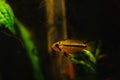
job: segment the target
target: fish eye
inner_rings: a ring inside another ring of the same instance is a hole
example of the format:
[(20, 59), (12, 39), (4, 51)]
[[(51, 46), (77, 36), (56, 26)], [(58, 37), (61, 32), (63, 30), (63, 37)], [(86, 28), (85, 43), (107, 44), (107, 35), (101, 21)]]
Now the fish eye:
[(54, 46), (58, 48), (60, 46), (58, 44), (54, 44), (56, 45)]
[(61, 51), (60, 47), (59, 49), (59, 44), (55, 44), (55, 48), (56, 47)]

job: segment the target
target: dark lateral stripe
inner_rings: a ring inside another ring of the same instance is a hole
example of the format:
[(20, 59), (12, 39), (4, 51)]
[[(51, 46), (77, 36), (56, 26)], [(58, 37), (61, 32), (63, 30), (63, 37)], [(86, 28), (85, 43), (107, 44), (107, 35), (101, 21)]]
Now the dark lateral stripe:
[(63, 43), (63, 46), (74, 47), (86, 47), (88, 46), (78, 45), (64, 45)]

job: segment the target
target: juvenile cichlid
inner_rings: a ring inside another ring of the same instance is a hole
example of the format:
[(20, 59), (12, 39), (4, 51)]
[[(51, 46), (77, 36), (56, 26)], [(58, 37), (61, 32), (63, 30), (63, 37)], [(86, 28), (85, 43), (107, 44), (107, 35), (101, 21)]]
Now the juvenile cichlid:
[(81, 41), (75, 40), (65, 40), (57, 42), (52, 45), (53, 50), (55, 50), (57, 52), (62, 52), (66, 55), (68, 55), (72, 53), (81, 52), (87, 47), (87, 45)]

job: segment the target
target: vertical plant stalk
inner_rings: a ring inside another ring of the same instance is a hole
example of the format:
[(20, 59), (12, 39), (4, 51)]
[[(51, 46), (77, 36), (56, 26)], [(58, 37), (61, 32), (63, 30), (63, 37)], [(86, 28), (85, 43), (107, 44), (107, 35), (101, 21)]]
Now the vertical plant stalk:
[[(51, 55), (52, 51), (51, 47), (54, 42), (65, 39), (69, 38), (67, 36), (67, 32), (66, 17), (65, 2), (65, 0), (45, 0), (46, 6), (46, 14), (47, 26), (48, 34), (47, 32), (48, 36), (47, 34), (48, 38), (48, 51)], [(63, 77), (62, 72), (63, 71), (65, 70), (67, 72), (64, 72), (68, 74), (66, 75), (70, 75), (68, 76), (72, 78), (74, 77), (73, 67), (72, 62), (68, 59), (66, 59), (67, 63), (67, 67), (66, 64), (63, 64), (63, 58), (66, 58), (64, 57), (60, 54), (57, 55), (59, 55), (57, 59), (57, 63), (58, 61), (57, 65), (54, 65), (58, 67), (59, 67), (59, 70), (61, 74), (60, 76), (62, 75)], [(64, 69), (60, 67), (61, 65), (62, 67), (63, 65)], [(71, 71), (71, 74), (69, 74), (69, 71)], [(54, 64), (54, 60), (53, 63)]]
[(47, 26), (48, 34), (47, 32), (48, 36), (48, 50), (51, 54), (51, 48), (52, 44), (58, 40), (65, 39), (67, 39), (67, 29), (65, 28), (67, 28), (66, 24), (66, 20), (65, 5), (65, 1), (63, 0), (45, 0), (46, 6), (46, 14)]
[[(63, 29), (64, 34), (63, 32), (63, 38), (65, 39), (69, 38), (67, 36), (67, 26), (66, 22), (67, 24), (66, 15), (65, 2), (65, 0), (61, 0), (61, 5), (62, 18), (63, 20), (62, 21), (63, 25), (62, 23)], [(58, 3), (59, 3), (59, 2), (58, 1)], [(57, 9), (56, 8), (56, 10), (57, 10)], [(60, 0), (59, 0), (59, 1), (60, 1)]]
[(47, 26), (48, 32), (47, 30), (48, 34), (47, 32), (48, 40), (48, 51), (51, 52), (51, 51), (52, 37), (54, 39), (56, 32), (55, 34), (55, 30), (54, 26), (55, 28), (54, 21), (54, 5), (53, 7), (54, 3), (53, 1), (55, 0), (45, 0), (46, 8), (46, 18)]
[(40, 62), (40, 58), (37, 56), (39, 55), (35, 45), (34, 44), (34, 43), (31, 38), (31, 34), (30, 33), (25, 27), (19, 20), (15, 19), (15, 21), (18, 27), (18, 29), (20, 33), (20, 35), (23, 41), (25, 47), (30, 60), (32, 64), (33, 70), (34, 72), (33, 73), (35, 80), (44, 80), (44, 77), (41, 69), (42, 69), (39, 60)]

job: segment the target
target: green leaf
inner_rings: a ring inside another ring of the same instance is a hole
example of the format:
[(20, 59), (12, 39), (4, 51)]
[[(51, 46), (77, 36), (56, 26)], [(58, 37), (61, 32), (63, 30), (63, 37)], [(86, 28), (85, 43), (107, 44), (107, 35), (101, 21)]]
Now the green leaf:
[(10, 4), (8, 4), (3, 0), (1, 1), (0, 2), (0, 27), (3, 28), (10, 30), (13, 34), (17, 33), (15, 32), (14, 23), (14, 15), (12, 10), (10, 6), (8, 5)]
[(84, 50), (84, 54), (86, 54), (89, 58), (91, 62), (96, 63), (96, 59), (93, 54), (93, 53), (87, 50)]

